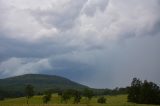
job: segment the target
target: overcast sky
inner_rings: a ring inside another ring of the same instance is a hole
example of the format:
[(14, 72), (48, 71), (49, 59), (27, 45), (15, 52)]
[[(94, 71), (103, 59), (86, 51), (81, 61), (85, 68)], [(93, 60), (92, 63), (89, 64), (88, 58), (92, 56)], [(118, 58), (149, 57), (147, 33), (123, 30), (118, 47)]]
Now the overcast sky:
[(0, 78), (30, 73), (36, 73), (58, 75), (66, 77), (79, 83), (98, 88), (105, 88), (124, 87), (129, 85), (133, 77), (137, 77), (143, 80), (146, 79), (160, 84), (160, 9), (160, 0), (0, 0)]

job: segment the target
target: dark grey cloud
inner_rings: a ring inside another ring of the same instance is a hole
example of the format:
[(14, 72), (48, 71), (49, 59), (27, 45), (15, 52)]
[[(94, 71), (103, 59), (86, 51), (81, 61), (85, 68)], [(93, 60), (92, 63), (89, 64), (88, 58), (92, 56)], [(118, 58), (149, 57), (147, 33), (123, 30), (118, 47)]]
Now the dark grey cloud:
[(52, 55), (55, 54), (55, 55), (58, 54), (69, 52), (73, 50), (75, 49), (72, 47), (68, 47), (64, 45), (60, 44), (59, 43), (55, 41), (56, 42), (52, 41), (51, 43), (48, 39), (48, 43), (47, 41), (37, 42), (32, 43), (18, 40), (14, 39), (12, 39), (4, 37), (0, 37), (0, 48), (1, 46), (0, 54), (1, 54), (0, 58), (5, 59), (13, 57), (24, 58), (22, 57), (28, 58), (26, 57), (39, 58), (44, 58)]
[[(83, 79), (88, 77), (88, 75), (92, 75), (92, 72), (93, 74), (95, 70), (94, 70), (92, 65), (83, 63), (78, 61), (76, 61), (65, 59), (55, 59), (57, 60), (52, 59), (51, 61), (50, 59), (50, 64), (53, 66), (54, 72), (50, 71), (50, 73), (68, 77), (69, 78), (71, 78), (76, 81), (83, 81), (85, 80)], [(71, 56), (70, 58), (72, 58)]]
[[(130, 82), (133, 77), (138, 77), (144, 80), (147, 79), (147, 80), (151, 80), (157, 83), (159, 83), (160, 80), (158, 76), (160, 73), (159, 68), (160, 70), (159, 63), (160, 59), (158, 55), (160, 53), (159, 40), (160, 36), (159, 35), (152, 37), (151, 36), (145, 37), (138, 37), (130, 39), (129, 39), (125, 42), (125, 46), (123, 43), (122, 46), (117, 47), (117, 48), (116, 52), (119, 53), (115, 55), (115, 63), (114, 67), (115, 73), (117, 69), (119, 73), (114, 75), (116, 81), (117, 80), (124, 80), (121, 82), (117, 82), (117, 84), (122, 85), (122, 82), (126, 82), (126, 84)], [(127, 79), (129, 80), (126, 80)]]

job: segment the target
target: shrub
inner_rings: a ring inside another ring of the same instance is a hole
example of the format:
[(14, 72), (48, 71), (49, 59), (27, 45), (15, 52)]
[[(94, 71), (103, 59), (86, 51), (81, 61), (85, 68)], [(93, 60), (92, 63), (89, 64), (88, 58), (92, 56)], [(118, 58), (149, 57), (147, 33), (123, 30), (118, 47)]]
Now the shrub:
[(4, 100), (4, 97), (2, 96), (0, 96), (0, 101)]
[(99, 97), (97, 101), (99, 103), (103, 103), (101, 104), (106, 103), (106, 98), (102, 96), (103, 97)]
[(47, 103), (46, 104), (50, 101), (52, 97), (52, 93), (50, 91), (46, 91), (45, 94), (42, 99), (43, 99), (43, 103)]

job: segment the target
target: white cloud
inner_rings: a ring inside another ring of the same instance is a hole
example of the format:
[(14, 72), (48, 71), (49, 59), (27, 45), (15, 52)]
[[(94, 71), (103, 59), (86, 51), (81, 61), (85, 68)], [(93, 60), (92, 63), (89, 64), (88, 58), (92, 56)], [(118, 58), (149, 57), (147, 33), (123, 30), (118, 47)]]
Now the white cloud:
[(95, 14), (96, 14), (97, 11), (102, 11), (103, 12), (106, 8), (109, 0), (88, 0), (88, 1), (85, 5), (83, 9), (83, 11), (86, 15), (93, 16)]
[(37, 20), (38, 21), (42, 24), (48, 27), (54, 27), (63, 32), (64, 31), (69, 29), (73, 27), (77, 18), (80, 16), (81, 8), (82, 10), (83, 6), (86, 2), (86, 0), (82, 0), (77, 2), (78, 1), (72, 0), (68, 0), (68, 2), (64, 1), (66, 2), (60, 2), (60, 3), (58, 2), (52, 5), (52, 7), (47, 9), (40, 9), (34, 10), (32, 11), (33, 15)]
[[(71, 0), (64, 0), (60, 1), (54, 0), (31, 1), (25, 0), (10, 0), (4, 1), (0, 1), (2, 6), (1, 15), (1, 24), (0, 28), (10, 37), (23, 40), (33, 41), (45, 38), (50, 39), (55, 39), (55, 37), (62, 37), (67, 35), (69, 37), (71, 36), (75, 42), (80, 42), (87, 43), (92, 36), (96, 42), (97, 38), (99, 42), (105, 42), (109, 39), (117, 39), (125, 37), (136, 36), (140, 36), (146, 34), (154, 29), (154, 25), (159, 21), (160, 16), (157, 14), (159, 7), (157, 0), (151, 1), (150, 0), (146, 1), (142, 0), (143, 1), (122, 1), (110, 0), (112, 1), (104, 0), (83, 0), (79, 1)], [(95, 14), (89, 16), (86, 14)]]
[[(157, 39), (159, 38), (160, 18), (159, 9), (160, 11), (160, 5), (159, 0), (83, 0), (40, 0), (1, 0), (0, 3), (0, 42), (0, 54), (1, 52), (0, 61), (1, 61), (0, 70), (1, 76), (20, 74), (31, 72), (41, 73), (42, 69), (53, 69), (58, 67), (53, 67), (56, 61), (59, 68), (62, 64), (65, 68), (68, 64), (71, 68), (70, 69), (78, 70), (77, 72), (84, 70), (92, 70), (92, 76), (86, 78), (88, 82), (83, 78), (82, 82), (89, 84), (92, 86), (98, 86), (98, 85), (94, 83), (98, 83), (106, 79), (108, 81), (112, 80), (112, 83), (104, 85), (105, 86), (123, 85), (127, 84), (130, 76), (125, 78), (123, 75), (130, 74), (134, 71), (136, 76), (140, 73), (150, 72), (150, 75), (144, 75), (149, 77), (151, 79), (159, 79), (156, 77), (152, 77), (158, 73), (159, 67), (157, 67), (160, 59), (153, 61), (158, 57), (160, 48), (157, 45), (159, 44)], [(96, 76), (99, 77), (97, 81), (91, 82)], [(154, 68), (153, 74), (149, 71), (150, 67)], [(133, 50), (138, 51), (137, 55), (131, 52)], [(132, 59), (135, 59), (134, 62), (139, 61), (134, 66)], [(84, 64), (85, 69), (79, 69), (78, 64), (81, 68)], [(146, 47), (146, 51), (142, 51), (140, 50)], [(122, 84), (118, 84), (122, 77)], [(143, 57), (140, 61), (138, 55)], [(126, 63), (130, 67), (125, 67)], [(131, 67), (132, 71), (126, 71), (130, 69)], [(129, 39), (132, 43), (127, 42)], [(141, 73), (141, 77), (145, 78)], [(72, 68), (72, 63), (75, 63)], [(151, 62), (144, 62), (151, 60)], [(106, 74), (107, 78), (104, 78)], [(148, 51), (151, 56), (149, 56)], [(104, 86), (100, 84), (99, 86)]]

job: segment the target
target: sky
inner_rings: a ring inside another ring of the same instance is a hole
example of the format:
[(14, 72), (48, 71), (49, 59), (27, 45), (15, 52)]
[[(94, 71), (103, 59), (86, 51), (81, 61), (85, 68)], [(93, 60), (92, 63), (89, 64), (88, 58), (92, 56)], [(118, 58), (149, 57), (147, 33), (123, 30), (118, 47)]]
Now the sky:
[(0, 0), (0, 78), (4, 78), (19, 75), (31, 73), (40, 74), (59, 75), (88, 86), (96, 88), (111, 88), (128, 86), (134, 77), (155, 82), (155, 83), (160, 84), (160, 12), (159, 14), (160, 6), (160, 0)]

